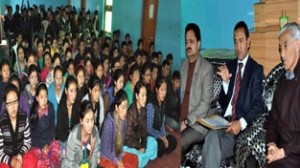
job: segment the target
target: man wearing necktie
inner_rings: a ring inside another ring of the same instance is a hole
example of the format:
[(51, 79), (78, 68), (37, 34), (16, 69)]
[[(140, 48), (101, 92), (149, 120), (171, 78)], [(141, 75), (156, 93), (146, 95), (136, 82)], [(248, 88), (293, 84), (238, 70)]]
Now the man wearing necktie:
[(266, 159), (268, 163), (268, 168), (293, 168), (300, 167), (300, 80), (298, 79), (300, 75), (300, 64), (299, 60), (300, 54), (300, 29), (298, 23), (292, 22), (287, 24), (279, 31), (279, 52), (284, 65), (285, 72), (279, 77), (273, 98), (272, 107), (267, 120), (266, 142), (268, 147)]
[(224, 113), (223, 115), (230, 123), (228, 129), (214, 130), (210, 130), (205, 139), (202, 152), (203, 160), (203, 164), (205, 168), (219, 168), (221, 161), (234, 155), (234, 147), (237, 135), (251, 124), (254, 117), (264, 109), (264, 104), (262, 96), (263, 91), (263, 87), (262, 83), (263, 79), (263, 67), (254, 61), (249, 54), (250, 40), (248, 28), (245, 22), (241, 21), (235, 25), (234, 32), (235, 53), (237, 58), (227, 63), (227, 65), (219, 67), (217, 72), (223, 81), (222, 85), (223, 85), (220, 95), (219, 101)]

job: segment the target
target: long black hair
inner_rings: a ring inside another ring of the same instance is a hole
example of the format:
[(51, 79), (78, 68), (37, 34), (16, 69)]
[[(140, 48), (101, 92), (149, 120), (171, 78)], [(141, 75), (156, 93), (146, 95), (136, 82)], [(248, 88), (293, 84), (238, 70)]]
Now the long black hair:
[(72, 83), (76, 84), (76, 88), (77, 86), (77, 81), (74, 76), (70, 75), (67, 77), (66, 83), (65, 81), (65, 86), (62, 97), (60, 101), (61, 104), (63, 100), (64, 101), (65, 101), (67, 96), (66, 95), (66, 91), (70, 86)]
[(92, 105), (90, 101), (88, 100), (83, 100), (81, 103), (79, 116), (81, 120), (84, 118), (84, 117), (90, 110), (93, 111)]
[(142, 80), (139, 80), (136, 84), (134, 88), (134, 93), (133, 102), (136, 103), (136, 96), (135, 95), (140, 93), (140, 89), (144, 87), (145, 87), (146, 91), (147, 91), (147, 90), (146, 86)]
[[(38, 121), (38, 103), (36, 99), (36, 97), (32, 105), (30, 112), (30, 122), (32, 130), (34, 130)], [(45, 90), (47, 93), (48, 95), (48, 90), (46, 84), (42, 82), (38, 84), (36, 88), (36, 96), (38, 96), (42, 90)]]

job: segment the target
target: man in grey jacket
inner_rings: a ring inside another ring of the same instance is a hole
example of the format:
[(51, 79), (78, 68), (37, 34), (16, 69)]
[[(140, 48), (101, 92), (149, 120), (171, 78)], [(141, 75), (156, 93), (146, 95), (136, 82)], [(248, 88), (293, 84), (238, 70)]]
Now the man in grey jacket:
[(182, 135), (181, 133), (182, 155), (183, 156), (188, 148), (193, 144), (201, 142), (204, 138), (207, 133), (207, 129), (196, 123), (197, 119), (207, 117), (210, 108), (210, 104), (213, 98), (213, 68), (210, 62), (209, 62), (200, 56), (201, 36), (200, 30), (198, 26), (193, 23), (189, 23), (185, 29), (185, 44), (187, 59), (183, 63), (181, 67), (181, 73), (182, 77), (181, 84), (181, 118), (180, 116)]

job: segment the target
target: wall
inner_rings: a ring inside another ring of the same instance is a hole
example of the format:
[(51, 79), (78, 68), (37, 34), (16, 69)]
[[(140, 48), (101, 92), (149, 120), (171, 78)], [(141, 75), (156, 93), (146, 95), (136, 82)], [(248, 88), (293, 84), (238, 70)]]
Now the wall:
[(172, 70), (180, 70), (180, 64), (181, 66), (180, 57), (180, 42), (181, 40), (182, 42), (180, 29), (181, 15), (180, 0), (160, 0), (159, 2), (158, 11), (157, 28), (156, 26), (155, 48), (158, 52), (158, 50), (162, 51), (164, 58), (166, 58), (167, 53), (172, 53), (173, 55), (173, 65)]
[[(182, 15), (181, 26), (181, 30), (183, 33), (183, 39), (184, 37), (184, 29), (187, 23), (194, 22), (200, 26), (202, 38), (202, 48), (209, 49), (214, 49), (218, 48), (227, 49), (234, 49), (233, 38), (233, 29), (235, 25), (238, 21), (243, 20), (248, 24), (249, 29), (254, 27), (253, 4), (259, 1), (257, 0), (247, 0), (249, 1), (233, 0), (228, 1), (227, 0), (225, 4), (222, 0), (209, 0), (204, 1), (192, 0), (186, 1), (182, 0), (181, 3)], [(181, 51), (184, 57), (184, 39), (181, 43), (182, 48)]]
[(137, 42), (140, 37), (141, 39), (141, 31), (142, 19), (143, 1), (139, 0), (132, 0), (128, 1), (124, 0), (114, 0), (113, 6), (112, 31), (118, 29), (122, 30), (121, 31), (121, 36), (120, 40), (124, 41), (124, 37), (126, 33), (130, 33), (132, 42), (133, 44), (133, 50), (135, 50), (137, 46)]
[(4, 15), (5, 11), (5, 5), (9, 4), (9, 0), (0, 0), (0, 5), (1, 15)]

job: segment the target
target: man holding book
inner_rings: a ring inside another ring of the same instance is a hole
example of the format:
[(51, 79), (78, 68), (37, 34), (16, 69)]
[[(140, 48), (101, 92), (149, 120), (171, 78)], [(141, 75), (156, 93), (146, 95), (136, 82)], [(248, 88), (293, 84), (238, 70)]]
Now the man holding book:
[(234, 155), (234, 147), (237, 135), (239, 135), (241, 131), (245, 130), (252, 122), (253, 118), (264, 109), (264, 104), (262, 96), (263, 91), (263, 87), (262, 83), (263, 79), (263, 67), (254, 61), (249, 54), (250, 42), (249, 31), (245, 22), (241, 21), (235, 25), (234, 32), (235, 53), (237, 58), (218, 68), (218, 75), (220, 75), (223, 81), (222, 85), (222, 89), (219, 97), (219, 101), (224, 113), (223, 115), (229, 122), (229, 127), (225, 129), (214, 130), (210, 130), (207, 135), (206, 135), (202, 153), (203, 159), (204, 168), (218, 168), (222, 160), (223, 160)]

